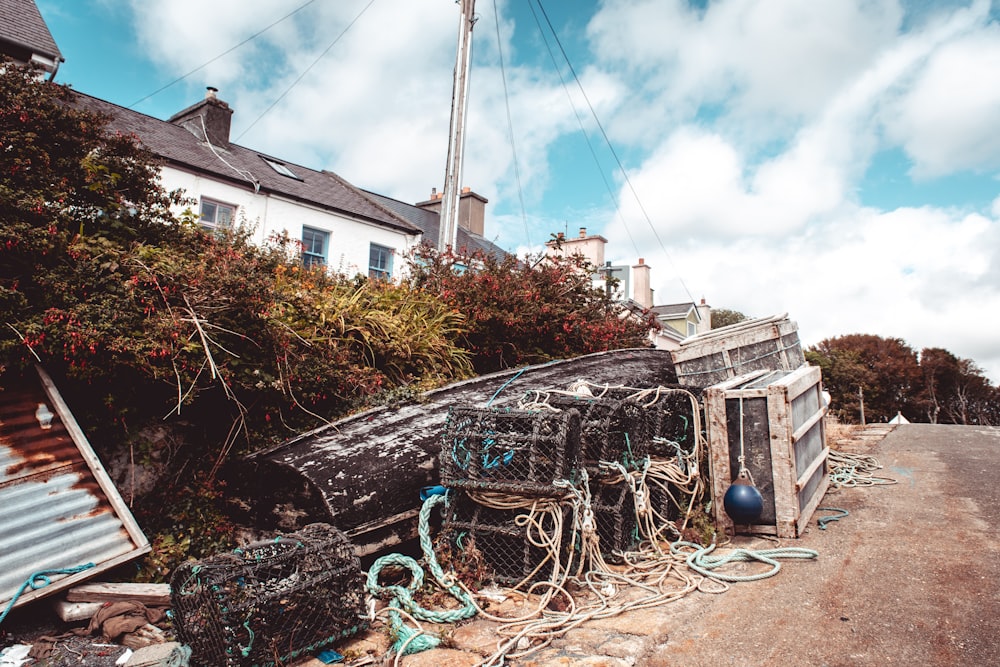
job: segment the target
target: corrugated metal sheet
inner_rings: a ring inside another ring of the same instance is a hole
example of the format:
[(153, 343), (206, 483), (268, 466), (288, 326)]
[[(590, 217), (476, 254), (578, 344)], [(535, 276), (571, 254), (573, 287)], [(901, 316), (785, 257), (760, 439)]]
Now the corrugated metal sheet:
[[(73, 575), (50, 575), (50, 584), (36, 590), (29, 588), (17, 601), (17, 605), (59, 591), (148, 552), (149, 544), (48, 376), (39, 368), (37, 376), (5, 380), (0, 395), (0, 608), (7, 606), (17, 591), (32, 574), (43, 571), (73, 568), (88, 563), (94, 563), (94, 567)], [(52, 413), (51, 425), (44, 429), (35, 414), (39, 411)]]

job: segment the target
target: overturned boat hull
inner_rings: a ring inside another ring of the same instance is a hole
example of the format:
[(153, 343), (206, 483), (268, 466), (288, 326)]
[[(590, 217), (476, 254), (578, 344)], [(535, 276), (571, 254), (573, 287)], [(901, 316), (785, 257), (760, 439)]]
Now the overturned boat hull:
[(439, 483), (438, 460), (446, 417), (451, 406), (512, 406), (530, 389), (566, 388), (577, 379), (599, 384), (645, 387), (676, 383), (676, 376), (669, 352), (646, 348), (611, 351), (481, 376), (426, 393), (420, 401), (400, 406), (381, 407), (359, 413), (248, 457), (232, 469), (228, 476), (231, 490), (248, 500), (247, 519), (260, 529), (289, 530), (317, 520), (333, 524), (350, 536), (360, 555), (375, 553), (415, 537), (421, 489)]

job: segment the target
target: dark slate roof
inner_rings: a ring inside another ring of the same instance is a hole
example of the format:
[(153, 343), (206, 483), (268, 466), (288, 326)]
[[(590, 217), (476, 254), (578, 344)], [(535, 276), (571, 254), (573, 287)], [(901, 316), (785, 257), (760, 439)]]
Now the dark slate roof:
[[(422, 230), (424, 236), (424, 240), (436, 245), (440, 234), (440, 214), (432, 211), (368, 191), (363, 191), (366, 195), (378, 203)], [(499, 258), (505, 257), (509, 253), (487, 239), (460, 226), (457, 231), (457, 245), (459, 249), (471, 253), (478, 251)]]
[[(251, 174), (263, 191), (414, 235), (421, 229), (378, 203), (335, 174), (327, 171), (319, 171), (231, 143), (226, 148), (212, 147), (184, 127), (165, 121), (80, 93), (75, 93), (75, 103), (79, 108), (112, 117), (108, 128), (136, 135), (144, 146), (172, 166), (250, 188), (255, 187), (235, 170)], [(297, 175), (298, 179), (279, 174), (264, 161), (265, 157), (281, 162)]]
[[(34, 0), (0, 0), (0, 40), (29, 50), (58, 62), (63, 59), (59, 49), (37, 7)], [(5, 50), (0, 46), (0, 53)]]
[(686, 317), (693, 308), (697, 315), (697, 307), (692, 301), (685, 303), (673, 304), (654, 306), (650, 309), (658, 318), (668, 320), (682, 318)]

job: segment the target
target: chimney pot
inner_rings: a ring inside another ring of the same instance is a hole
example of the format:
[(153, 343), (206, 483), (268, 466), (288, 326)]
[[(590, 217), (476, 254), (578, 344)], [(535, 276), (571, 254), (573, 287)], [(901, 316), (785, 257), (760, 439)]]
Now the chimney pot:
[(206, 87), (206, 99), (216, 99), (218, 90), (217, 88), (210, 86)]
[(585, 227), (580, 227), (579, 232), (579, 237), (582, 238), (586, 238), (587, 234), (587, 228)]
[(461, 191), (463, 194), (471, 192), (471, 188), (467, 186), (465, 187), (463, 187)]
[(638, 260), (638, 264), (640, 265), (644, 265), (644, 258), (641, 258), (641, 256)]

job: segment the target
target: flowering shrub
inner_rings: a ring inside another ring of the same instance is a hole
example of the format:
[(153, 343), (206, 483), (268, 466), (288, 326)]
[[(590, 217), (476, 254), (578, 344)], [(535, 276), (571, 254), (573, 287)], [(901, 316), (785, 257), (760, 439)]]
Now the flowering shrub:
[(646, 346), (649, 329), (654, 325), (651, 316), (631, 316), (605, 292), (594, 288), (590, 277), (594, 269), (581, 257), (537, 257), (522, 261), (510, 255), (501, 258), (481, 253), (466, 257), (421, 246), (411, 260), (410, 280), (413, 287), (437, 295), (468, 320), (460, 342), (470, 352), (476, 373), (486, 373), (506, 368), (620, 348)]

